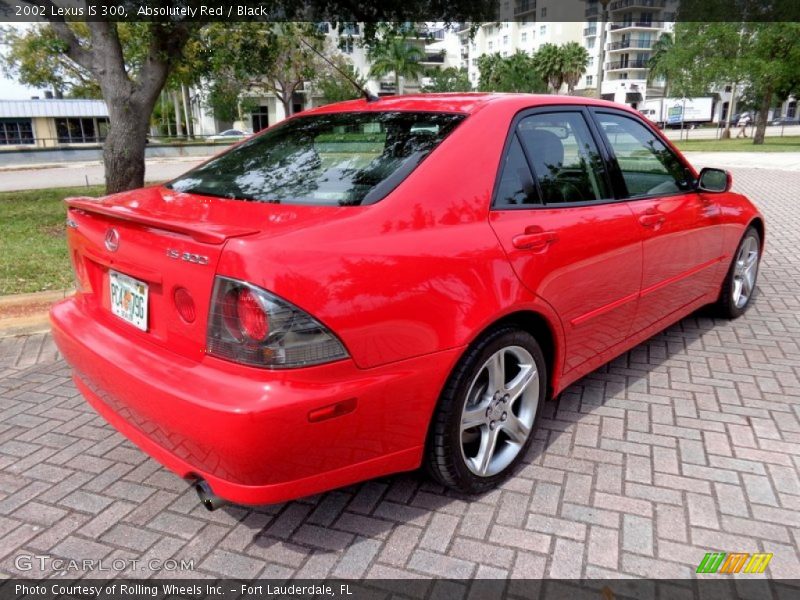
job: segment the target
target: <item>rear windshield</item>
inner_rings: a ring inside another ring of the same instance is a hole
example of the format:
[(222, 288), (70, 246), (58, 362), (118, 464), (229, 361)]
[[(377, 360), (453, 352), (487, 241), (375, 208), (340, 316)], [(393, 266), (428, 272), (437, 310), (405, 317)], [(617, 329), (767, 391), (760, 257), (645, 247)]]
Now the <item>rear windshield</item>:
[(178, 191), (260, 202), (338, 206), (368, 204), (376, 202), (388, 194), (463, 120), (464, 115), (444, 113), (406, 112), (351, 112), (300, 117), (293, 119), (248, 141), (173, 181), (168, 186)]

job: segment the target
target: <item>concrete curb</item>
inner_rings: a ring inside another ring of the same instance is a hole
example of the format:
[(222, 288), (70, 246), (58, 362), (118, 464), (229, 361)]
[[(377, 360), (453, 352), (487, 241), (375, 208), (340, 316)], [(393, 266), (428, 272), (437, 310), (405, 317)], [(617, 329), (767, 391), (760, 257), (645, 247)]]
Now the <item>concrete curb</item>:
[(0, 338), (46, 332), (49, 328), (49, 309), (52, 304), (73, 294), (74, 290), (69, 289), (34, 293), (0, 296)]

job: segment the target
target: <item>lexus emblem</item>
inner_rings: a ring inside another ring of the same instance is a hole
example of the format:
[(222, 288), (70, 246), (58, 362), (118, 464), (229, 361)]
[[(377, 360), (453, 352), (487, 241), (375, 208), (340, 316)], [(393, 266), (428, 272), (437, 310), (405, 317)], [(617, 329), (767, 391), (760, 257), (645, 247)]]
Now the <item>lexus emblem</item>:
[(116, 252), (119, 246), (119, 234), (115, 228), (111, 228), (107, 230), (105, 235), (104, 242), (106, 249), (111, 252)]

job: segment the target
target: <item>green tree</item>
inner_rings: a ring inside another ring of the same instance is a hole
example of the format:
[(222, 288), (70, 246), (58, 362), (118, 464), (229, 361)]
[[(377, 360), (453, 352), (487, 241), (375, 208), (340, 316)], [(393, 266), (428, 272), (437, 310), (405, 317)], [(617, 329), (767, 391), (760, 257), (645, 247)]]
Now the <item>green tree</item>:
[[(231, 111), (231, 103), (235, 101), (237, 106), (242, 97), (260, 92), (273, 93), (281, 103), (287, 116), (292, 115), (293, 97), (306, 81), (310, 81), (322, 67), (319, 57), (311, 48), (321, 51), (323, 44), (323, 39), (314, 24), (305, 22), (270, 23), (253, 21), (232, 23), (222, 22), (212, 23), (205, 28), (203, 35), (207, 60), (206, 74), (217, 89), (211, 95), (219, 100), (215, 108), (220, 109), (227, 104), (227, 112)], [(238, 89), (239, 95), (233, 94)]]
[(569, 42), (559, 47), (562, 57), (562, 62), (563, 76), (564, 80), (567, 85), (569, 94), (573, 93), (581, 78), (586, 71), (589, 61), (589, 55), (587, 50), (580, 44), (576, 42)]
[(430, 82), (423, 87), (422, 91), (428, 93), (457, 92), (467, 92), (472, 91), (472, 86), (466, 69), (458, 69), (454, 67), (449, 67), (442, 69), (432, 69), (429, 73)]
[(551, 93), (558, 93), (565, 80), (565, 72), (564, 53), (560, 47), (551, 43), (546, 43), (540, 47), (533, 57), (533, 68), (543, 80), (547, 82), (548, 88)]
[(508, 57), (503, 57), (498, 53), (484, 55), (478, 58), (478, 68), (480, 72), (478, 90), (483, 91), (535, 93), (540, 93), (546, 90), (546, 84), (535, 69), (532, 57), (523, 51), (519, 50)]
[[(690, 96), (706, 93), (714, 86), (731, 85), (734, 92), (741, 84), (749, 97), (759, 103), (753, 144), (763, 144), (769, 109), (775, 101), (797, 89), (798, 69), (800, 62), (800, 22), (735, 22), (720, 22), (697, 22), (677, 23), (675, 30), (675, 43), (662, 59), (673, 74), (671, 86), (674, 94)], [(728, 113), (733, 113), (736, 105), (732, 102)]]
[(390, 74), (394, 74), (395, 93), (403, 94), (403, 78), (418, 78), (424, 71), (424, 67), (420, 62), (426, 57), (421, 49), (412, 45), (404, 37), (390, 37), (377, 43), (369, 53), (372, 64), (370, 74), (375, 77), (381, 77)]
[(674, 46), (674, 39), (671, 33), (665, 31), (652, 46), (651, 54), (647, 64), (649, 70), (647, 82), (649, 84), (658, 79), (663, 79), (665, 83), (664, 88), (664, 96), (669, 97), (669, 84), (674, 75), (675, 67), (670, 59)]
[[(321, 93), (325, 104), (355, 99), (362, 97), (362, 92), (337, 70), (326, 65), (316, 75), (313, 82), (313, 87)], [(363, 89), (367, 82), (354, 66), (351, 61), (341, 54), (335, 54), (329, 58), (336, 66), (344, 72)]]

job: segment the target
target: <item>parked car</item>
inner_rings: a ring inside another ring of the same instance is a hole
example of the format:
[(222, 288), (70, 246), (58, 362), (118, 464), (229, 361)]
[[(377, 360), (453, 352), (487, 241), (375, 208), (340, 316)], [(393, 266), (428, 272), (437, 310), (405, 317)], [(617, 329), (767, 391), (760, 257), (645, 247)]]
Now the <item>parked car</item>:
[(770, 124), (774, 126), (796, 126), (800, 125), (800, 118), (796, 117), (778, 117), (773, 119)]
[(752, 302), (765, 233), (763, 216), (744, 196), (731, 191), (731, 175), (715, 168), (698, 173), (656, 128), (634, 110), (609, 102), (576, 97), (488, 94), (437, 94), (350, 101), (306, 111), (270, 128), (169, 183), (99, 198), (68, 198), (68, 242), (78, 284), (77, 294), (51, 308), (54, 340), (73, 369), (76, 387), (100, 414), (147, 453), (196, 486), (204, 505), (276, 503), (424, 465), (439, 483), (464, 493), (480, 493), (504, 481), (526, 457), (542, 406), (580, 378), (702, 306), (713, 304), (721, 317), (738, 318)]
[(217, 134), (206, 137), (207, 141), (226, 141), (231, 142), (241, 140), (253, 134), (246, 131), (238, 129), (228, 129)]

